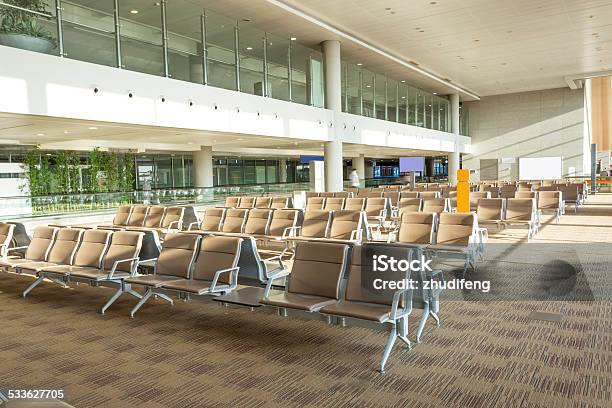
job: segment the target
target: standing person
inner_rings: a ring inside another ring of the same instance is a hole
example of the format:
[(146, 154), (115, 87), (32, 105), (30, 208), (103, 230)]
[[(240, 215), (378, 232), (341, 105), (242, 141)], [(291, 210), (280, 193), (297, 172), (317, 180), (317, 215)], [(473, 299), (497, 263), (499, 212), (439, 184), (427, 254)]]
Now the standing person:
[(350, 187), (355, 187), (359, 188), (360, 186), (360, 181), (359, 176), (357, 170), (353, 168), (350, 173), (349, 176)]

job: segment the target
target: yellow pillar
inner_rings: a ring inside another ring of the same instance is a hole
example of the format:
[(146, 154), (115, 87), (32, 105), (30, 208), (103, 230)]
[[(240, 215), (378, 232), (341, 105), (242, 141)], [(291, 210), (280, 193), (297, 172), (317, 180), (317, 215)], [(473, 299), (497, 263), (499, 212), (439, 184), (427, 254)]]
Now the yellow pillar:
[(470, 203), (469, 194), (470, 190), (469, 181), (469, 169), (458, 169), (457, 172), (457, 212), (464, 213), (470, 212)]

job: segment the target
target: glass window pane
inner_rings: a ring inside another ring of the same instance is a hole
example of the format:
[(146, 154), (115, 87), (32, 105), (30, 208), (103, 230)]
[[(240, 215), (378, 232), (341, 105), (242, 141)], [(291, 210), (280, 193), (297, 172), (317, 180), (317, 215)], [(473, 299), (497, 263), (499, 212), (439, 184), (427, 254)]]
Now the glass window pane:
[(386, 111), (385, 112), (386, 77), (380, 74), (376, 74), (375, 88), (376, 108), (375, 117), (379, 119), (385, 119), (385, 115)]
[(322, 109), (325, 105), (324, 100), (324, 70), (322, 53), (313, 50), (311, 62), (312, 62), (311, 68), (312, 82), (311, 80), (312, 92), (312, 105), (316, 107), (321, 107)]
[(268, 96), (278, 99), (288, 101), (289, 99), (288, 67), (289, 47), (290, 40), (269, 34), (267, 36), (267, 59), (268, 81)]
[(424, 93), (420, 89), (416, 89), (416, 125), (422, 127), (426, 126), (425, 125), (425, 106)]
[(397, 95), (398, 91), (398, 81), (388, 78), (387, 81), (387, 120), (395, 122), (397, 121), (398, 109), (398, 99)]
[(410, 125), (417, 125), (417, 91), (415, 88), (408, 86), (407, 95), (408, 104), (407, 111), (407, 123)]
[(425, 120), (424, 122), (426, 127), (431, 129), (432, 127), (432, 95), (427, 93), (424, 93), (425, 97)]
[(363, 92), (363, 116), (374, 117), (374, 74), (366, 70), (362, 70)]
[(272, 160), (268, 160), (266, 163), (266, 171), (267, 183), (278, 183), (277, 178), (278, 180), (277, 173), (277, 161)]
[[(124, 1), (119, 2), (120, 27), (121, 39), (122, 63), (123, 67), (130, 70), (162, 76), (164, 75), (162, 42), (161, 23), (161, 10), (159, 6), (147, 7), (140, 7), (142, 3), (134, 0), (128, 1)], [(137, 14), (131, 13), (132, 10), (138, 10)]]
[(239, 26), (240, 87), (240, 91), (256, 95), (265, 96), (263, 68), (264, 52), (263, 48), (264, 44), (264, 32), (253, 28), (247, 23)]
[(292, 100), (297, 103), (308, 104), (320, 107), (324, 107), (324, 98), (322, 53), (293, 42), (291, 50), (292, 96)]
[(408, 108), (407, 91), (408, 91), (407, 87), (404, 83), (400, 83), (398, 91), (398, 106), (399, 104), (398, 121), (400, 123), (407, 123), (407, 106)]
[(266, 161), (264, 160), (257, 160), (256, 163), (256, 184), (265, 184), (266, 182)]
[(172, 0), (167, 3), (166, 17), (168, 36), (169, 70), (171, 78), (197, 83), (203, 83), (203, 49), (201, 39), (201, 31), (204, 9), (193, 4), (185, 0)]
[(228, 184), (232, 185), (243, 184), (243, 171), (242, 160), (228, 159)]
[(206, 39), (207, 55), (208, 81), (209, 85), (226, 89), (236, 90), (236, 77), (235, 54), (234, 50), (235, 46), (235, 35), (234, 30), (236, 22), (216, 13), (206, 10)]
[(439, 107), (438, 98), (435, 96), (433, 96), (432, 101), (432, 129), (438, 130), (439, 129), (439, 125), (438, 121), (439, 117)]
[(361, 114), (360, 95), (360, 70), (357, 66), (352, 64), (348, 64), (348, 108), (347, 112), (360, 115)]
[(155, 184), (156, 188), (173, 188), (172, 166), (171, 157), (167, 156), (159, 156), (155, 158), (156, 171), (155, 172), (156, 179)]
[(182, 156), (175, 156), (172, 160), (173, 173), (174, 181), (174, 186), (179, 188), (181, 187), (185, 187), (183, 159)]
[(62, 26), (65, 57), (108, 66), (117, 66), (113, 0), (100, 0), (93, 2), (89, 0), (76, 0), (72, 2), (62, 2)]
[(254, 184), (257, 182), (256, 177), (256, 173), (255, 160), (245, 160), (243, 161), (244, 165), (244, 183), (247, 184)]
[[(20, 1), (18, 2), (11, 2), (23, 8), (47, 14), (48, 17), (38, 15), (21, 10), (10, 8), (6, 6), (0, 5), (0, 21), (4, 21), (3, 25), (8, 33), (25, 34), (27, 38), (12, 37), (0, 39), (0, 45), (5, 45), (33, 51), (56, 55), (59, 55), (59, 51), (57, 39), (56, 16), (55, 8), (49, 1), (43, 6), (33, 6), (27, 2)], [(39, 28), (34, 39), (30, 34), (32, 29), (22, 27), (24, 26), (18, 22), (21, 21), (29, 27), (33, 26)]]
[(448, 132), (448, 127), (447, 129), (448, 121), (448, 101), (445, 99), (441, 99), (440, 110), (440, 130), (447, 132)]

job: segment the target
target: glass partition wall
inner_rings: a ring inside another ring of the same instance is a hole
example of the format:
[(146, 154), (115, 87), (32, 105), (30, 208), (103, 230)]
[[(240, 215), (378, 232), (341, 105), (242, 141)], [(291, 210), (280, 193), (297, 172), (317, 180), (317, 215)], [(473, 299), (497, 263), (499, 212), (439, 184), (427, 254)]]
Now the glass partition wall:
[(344, 112), (390, 121), (450, 132), (450, 101), (446, 98), (409, 86), (403, 81), (399, 81), (382, 74), (374, 73), (364, 68), (359, 64), (353, 64), (343, 61), (342, 66), (342, 108)]
[[(197, 83), (324, 108), (324, 78), (322, 52), (296, 43), (295, 38), (283, 38), (254, 28), (249, 21), (237, 21), (203, 8), (188, 0), (163, 0), (148, 3), (137, 0), (48, 0), (45, 7), (21, 7), (0, 0), (0, 19), (14, 15), (37, 27), (36, 35), (26, 41), (6, 43), (0, 37), (0, 44), (125, 69)], [(20, 32), (16, 25), (15, 32)]]

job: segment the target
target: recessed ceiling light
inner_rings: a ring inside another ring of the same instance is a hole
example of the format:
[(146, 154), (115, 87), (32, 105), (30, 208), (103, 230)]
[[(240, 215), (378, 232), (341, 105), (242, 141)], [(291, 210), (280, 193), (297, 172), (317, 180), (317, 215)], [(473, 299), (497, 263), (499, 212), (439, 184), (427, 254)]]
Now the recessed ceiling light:
[(295, 37), (291, 37), (290, 39), (291, 41), (295, 41), (298, 39)]
[(402, 96), (401, 99), (406, 99), (406, 97), (404, 96)]
[(364, 64), (360, 63), (355, 64), (358, 66), (362, 66)]
[(370, 85), (366, 85), (367, 88), (370, 88), (372, 86)]
[(433, 95), (437, 95), (438, 93), (437, 92), (433, 92)]
[(45, 136), (44, 133), (37, 133), (37, 136)]
[(388, 11), (392, 9), (390, 7), (386, 7), (386, 8), (384, 9)]
[(438, 3), (436, 1), (432, 1), (428, 4), (432, 5), (436, 5)]
[(236, 139), (239, 141), (243, 141), (245, 139), (241, 138)]
[(51, 153), (46, 153), (46, 156), (51, 156)]
[(87, 128), (90, 130), (97, 130), (98, 128), (94, 126), (92, 126)]
[(254, 48), (252, 47), (248, 46), (250, 47), (246, 47), (246, 50), (251, 50)]
[(405, 80), (401, 80), (401, 83), (405, 83), (407, 81)]
[(479, 42), (480, 40), (479, 39), (475, 39), (474, 42)]
[(129, 13), (134, 14), (138, 14), (139, 12), (139, 11), (134, 9), (129, 11), (131, 12)]
[(186, 144), (192, 145), (193, 143), (194, 142), (189, 142)]
[(252, 20), (249, 18), (243, 18), (242, 21), (245, 22), (249, 22)]
[(68, 134), (70, 132), (68, 130), (64, 130), (63, 132), (64, 134)]

